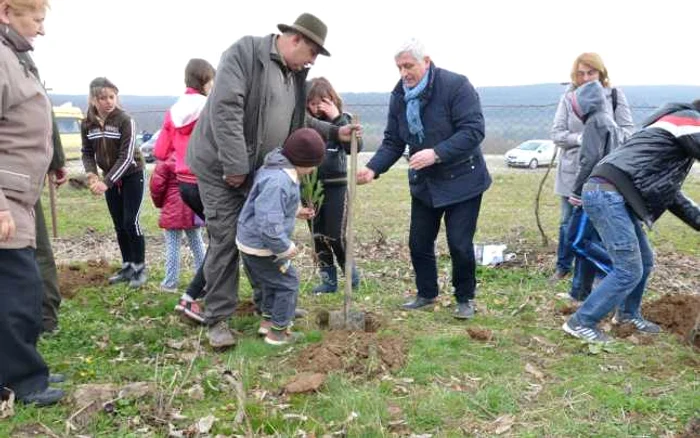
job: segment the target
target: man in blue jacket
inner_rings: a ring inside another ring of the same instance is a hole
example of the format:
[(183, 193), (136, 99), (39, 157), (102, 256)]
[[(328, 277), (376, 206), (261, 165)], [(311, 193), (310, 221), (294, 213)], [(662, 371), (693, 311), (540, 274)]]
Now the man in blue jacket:
[(438, 294), (437, 271), (435, 244), (441, 221), (444, 216), (452, 265), (452, 282), (457, 303), (456, 318), (467, 319), (473, 317), (476, 282), (473, 242), (482, 196), (492, 183), (479, 145), (484, 137), (484, 121), (478, 94), (465, 76), (435, 67), (421, 43), (412, 38), (398, 50), (394, 59), (402, 77), (391, 95), (388, 120), (383, 141), (377, 152), (365, 167), (357, 173), (358, 184), (369, 183), (390, 168), (403, 154), (405, 146), (409, 144), (409, 182), (412, 200), (409, 246), (416, 276), (417, 292), (415, 299), (403, 305), (406, 310), (431, 307)]

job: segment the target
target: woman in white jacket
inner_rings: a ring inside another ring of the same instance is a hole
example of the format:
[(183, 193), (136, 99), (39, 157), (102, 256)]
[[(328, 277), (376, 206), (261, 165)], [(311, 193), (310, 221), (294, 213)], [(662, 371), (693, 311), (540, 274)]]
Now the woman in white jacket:
[(552, 139), (559, 148), (559, 159), (555, 184), (555, 193), (560, 197), (561, 213), (556, 270), (551, 280), (559, 280), (569, 275), (574, 257), (573, 251), (566, 244), (567, 239), (565, 235), (573, 207), (567, 200), (571, 196), (578, 169), (578, 157), (583, 127), (582, 121), (576, 116), (566, 95), (584, 83), (599, 80), (603, 86), (606, 97), (606, 108), (623, 133), (622, 141), (634, 131), (634, 124), (632, 119), (630, 107), (624, 94), (621, 89), (611, 87), (608, 72), (601, 57), (597, 54), (591, 52), (579, 55), (574, 61), (571, 72), (571, 83), (560, 99), (555, 116), (551, 133)]

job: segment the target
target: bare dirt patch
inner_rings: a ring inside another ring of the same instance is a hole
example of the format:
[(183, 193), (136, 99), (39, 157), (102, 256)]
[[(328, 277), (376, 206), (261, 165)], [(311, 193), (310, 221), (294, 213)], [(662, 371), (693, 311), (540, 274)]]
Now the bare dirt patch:
[(235, 314), (237, 316), (248, 316), (257, 315), (257, 312), (254, 301), (247, 301), (245, 302), (239, 302), (236, 307)]
[(700, 417), (693, 417), (688, 423), (683, 433), (679, 435), (679, 438), (695, 438), (700, 437)]
[(322, 342), (311, 345), (301, 351), (295, 363), (297, 371), (302, 372), (328, 373), (334, 371), (340, 371), (358, 376), (372, 377), (389, 372), (395, 372), (403, 366), (406, 360), (407, 348), (405, 340), (397, 336), (379, 336), (375, 333), (365, 332), (336, 331), (326, 333)]
[(690, 295), (672, 294), (663, 296), (657, 300), (643, 304), (642, 311), (643, 315), (650, 320), (662, 326), (666, 331), (677, 334), (685, 338), (689, 335), (695, 324), (698, 313), (700, 313), (700, 295)]
[(485, 328), (467, 327), (467, 332), (470, 337), (475, 340), (484, 342), (489, 341), (493, 338), (493, 332), (490, 330)]
[(82, 288), (100, 286), (106, 286), (108, 278), (114, 269), (106, 260), (90, 260), (81, 264), (76, 262), (58, 266), (59, 287), (62, 297), (71, 298)]

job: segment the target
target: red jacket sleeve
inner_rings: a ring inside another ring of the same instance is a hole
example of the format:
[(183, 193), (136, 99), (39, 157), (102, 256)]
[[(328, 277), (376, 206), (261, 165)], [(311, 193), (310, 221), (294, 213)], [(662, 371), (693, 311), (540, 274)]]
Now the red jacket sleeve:
[(166, 114), (164, 122), (154, 148), (154, 155), (157, 160), (166, 161), (173, 151), (174, 126), (170, 114), (170, 110)]
[(158, 161), (150, 180), (149, 189), (151, 198), (156, 208), (163, 208), (167, 195), (168, 173), (168, 167), (165, 161)]

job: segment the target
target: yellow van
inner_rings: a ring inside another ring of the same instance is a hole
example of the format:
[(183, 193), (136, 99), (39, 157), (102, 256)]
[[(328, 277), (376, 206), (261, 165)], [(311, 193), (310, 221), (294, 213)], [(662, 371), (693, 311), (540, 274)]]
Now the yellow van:
[(74, 106), (69, 102), (59, 106), (53, 107), (54, 113), (64, 152), (67, 160), (81, 159), (81, 149), (82, 145), (81, 134), (81, 123), (84, 117), (80, 108)]

